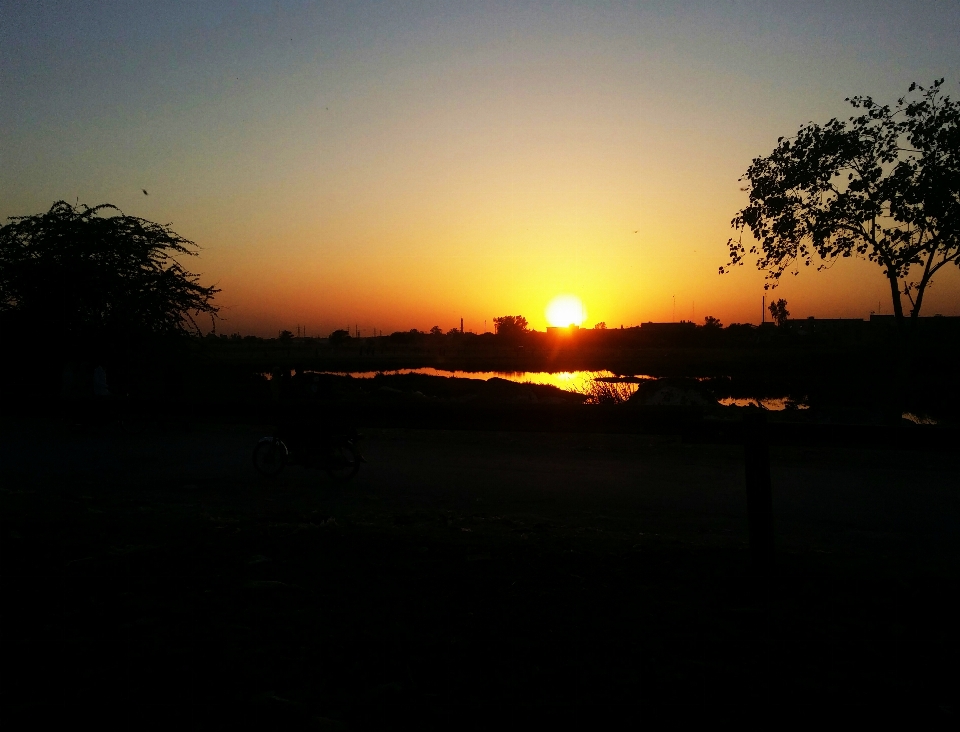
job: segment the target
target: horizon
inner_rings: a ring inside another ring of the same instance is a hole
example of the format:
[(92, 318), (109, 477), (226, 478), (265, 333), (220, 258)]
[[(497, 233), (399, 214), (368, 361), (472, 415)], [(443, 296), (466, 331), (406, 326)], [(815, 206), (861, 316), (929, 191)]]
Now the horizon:
[[(276, 340), (284, 331), (289, 332), (294, 339), (328, 339), (335, 331), (347, 332), (351, 338), (387, 338), (393, 335), (413, 333), (421, 335), (432, 335), (429, 328), (402, 328), (388, 332), (377, 329), (376, 333), (364, 333), (362, 327), (358, 337), (353, 326), (335, 327), (331, 330), (316, 334), (305, 330), (299, 334), (300, 325), (295, 325), (294, 329), (282, 328), (276, 331), (277, 335), (265, 335), (236, 331), (232, 333), (211, 331), (201, 335), (229, 338), (235, 335), (259, 338), (265, 340)], [(550, 331), (571, 329), (575, 331), (585, 330), (590, 331), (601, 330), (614, 331), (619, 330), (638, 329), (647, 324), (663, 325), (668, 324), (690, 324), (703, 327), (705, 323), (682, 319), (674, 321), (643, 321), (638, 323), (610, 325), (598, 330), (595, 325), (545, 326), (540, 329), (530, 327), (526, 332), (533, 334), (548, 335)], [(877, 313), (872, 311), (865, 317), (820, 318), (812, 315), (788, 318), (788, 322), (797, 322), (811, 320), (848, 320), (868, 322), (875, 316), (894, 318), (893, 313)], [(719, 327), (742, 326), (758, 327), (763, 324), (775, 325), (768, 315), (767, 320), (760, 322), (743, 322), (721, 323)], [(483, 335), (495, 336), (496, 332), (491, 330), (479, 331), (464, 328), (461, 334), (478, 336)], [(934, 318), (958, 318), (960, 315), (945, 315), (940, 312), (919, 316), (923, 319)], [(443, 329), (442, 335), (450, 335), (450, 329)]]
[[(714, 317), (725, 323), (759, 323), (764, 280), (751, 261), (724, 276), (731, 219), (747, 200), (738, 179), (752, 162), (807, 122), (848, 117), (847, 97), (861, 94), (892, 104), (910, 85), (946, 76), (945, 94), (960, 98), (960, 46), (955, 43), (960, 7), (931, 2), (871, 7), (747, 3), (734, 7), (681, 3), (578, 5), (574, 3), (392, 4), (293, 3), (132, 6), (108, 2), (92, 10), (80, 3), (0, 9), (0, 126), (8, 140), (0, 169), (0, 218), (45, 212), (54, 201), (115, 204), (125, 213), (166, 224), (202, 248), (188, 267), (221, 289), (219, 331), (261, 335), (305, 326), (308, 335), (344, 328), (387, 333), (435, 326), (491, 333), (493, 316), (522, 313), (536, 331), (547, 328), (549, 302), (563, 293), (581, 298), (586, 328), (602, 320), (611, 328)], [(786, 300), (793, 318), (861, 318), (892, 312), (887, 284), (876, 265), (849, 258), (824, 272), (804, 271), (765, 295)], [(920, 315), (960, 316), (960, 269), (940, 272)]]

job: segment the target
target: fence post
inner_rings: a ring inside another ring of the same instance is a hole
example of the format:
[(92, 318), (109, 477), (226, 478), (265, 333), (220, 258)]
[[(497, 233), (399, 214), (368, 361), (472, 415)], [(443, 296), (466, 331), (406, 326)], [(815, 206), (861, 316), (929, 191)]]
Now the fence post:
[(772, 493), (766, 419), (763, 411), (744, 415), (743, 435), (748, 519), (751, 555), (754, 568), (758, 573), (765, 574), (771, 569), (774, 553), (774, 538), (772, 508)]

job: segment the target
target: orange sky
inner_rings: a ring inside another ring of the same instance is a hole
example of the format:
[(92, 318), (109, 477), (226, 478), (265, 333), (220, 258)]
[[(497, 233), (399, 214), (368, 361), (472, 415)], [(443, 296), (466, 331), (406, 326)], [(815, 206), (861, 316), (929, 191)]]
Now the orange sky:
[[(311, 335), (358, 324), (362, 333), (460, 325), (478, 332), (497, 315), (523, 314), (536, 329), (545, 328), (545, 305), (559, 292), (575, 293), (586, 304), (588, 327), (600, 319), (613, 326), (715, 315), (724, 322), (759, 322), (763, 276), (747, 266), (721, 278), (731, 218), (746, 201), (737, 181), (751, 161), (806, 122), (847, 114), (844, 96), (864, 93), (891, 102), (914, 80), (926, 82), (960, 68), (956, 39), (960, 9), (936, 3), (838, 11), (834, 3), (774, 4), (608, 3), (376, 4), (282, 2), (272, 6), (214, 3), (174, 12), (109, 3), (89, 13), (81, 3), (55, 14), (40, 10), (0, 18), (3, 105), (0, 126), (9, 141), (0, 166), (0, 216), (40, 212), (57, 199), (115, 203), (127, 213), (166, 223), (204, 248), (193, 266), (222, 288), (222, 331), (268, 335), (303, 324)], [(884, 279), (875, 265), (845, 260), (828, 273), (803, 272), (777, 289), (794, 317), (867, 317), (871, 310), (891, 311)], [(960, 277), (954, 267), (930, 289), (923, 314), (960, 314)], [(957, 79), (947, 79), (947, 93), (957, 96)]]

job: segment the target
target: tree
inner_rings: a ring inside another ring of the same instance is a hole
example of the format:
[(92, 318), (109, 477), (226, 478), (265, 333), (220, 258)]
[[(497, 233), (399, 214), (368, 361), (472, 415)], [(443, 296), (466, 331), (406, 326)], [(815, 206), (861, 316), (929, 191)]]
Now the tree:
[(781, 298), (776, 301), (771, 303), (768, 307), (772, 317), (778, 327), (783, 327), (785, 326), (790, 314), (787, 308), (787, 301)]
[(288, 330), (283, 330), (279, 332), (278, 337), (279, 341), (287, 343), (292, 342), (294, 337), (292, 332)]
[(70, 347), (95, 345), (97, 349), (152, 337), (201, 333), (196, 319), (202, 314), (210, 316), (215, 330), (218, 308), (211, 303), (219, 289), (199, 284), (199, 276), (186, 270), (177, 258), (196, 255), (197, 244), (176, 234), (170, 227), (125, 214), (110, 204), (75, 207), (58, 200), (45, 214), (11, 217), (9, 223), (0, 228), (0, 317), (15, 330), (60, 336), (61, 342)]
[(528, 323), (525, 317), (521, 315), (509, 316), (495, 317), (493, 320), (496, 334), (504, 336), (513, 336), (520, 335), (528, 331)]
[(344, 329), (339, 329), (332, 332), (329, 336), (328, 341), (330, 345), (335, 346), (346, 343), (352, 339), (348, 331)]
[(607, 325), (604, 321), (600, 321), (594, 325), (594, 329), (597, 330), (605, 330), (607, 329)]
[(438, 336), (443, 335), (443, 332), (439, 325), (435, 325), (429, 331), (431, 335)]
[(720, 320), (712, 316), (705, 316), (704, 323), (703, 327), (707, 329), (718, 330), (722, 329), (723, 326)]
[(748, 251), (758, 256), (757, 267), (767, 271), (767, 288), (775, 287), (781, 275), (792, 267), (797, 275), (801, 261), (806, 267), (819, 257), (818, 270), (832, 266), (839, 258), (858, 256), (878, 264), (887, 279), (898, 324), (904, 321), (902, 295), (909, 300), (913, 320), (919, 316), (923, 300), (935, 274), (946, 265), (960, 265), (960, 105), (941, 93), (942, 78), (927, 88), (911, 83), (907, 97), (900, 98), (894, 106), (877, 104), (870, 96), (846, 99), (858, 113), (844, 122), (833, 118), (824, 125), (808, 123), (792, 139), (779, 138), (777, 148), (768, 156), (754, 159), (741, 181), (746, 180), (750, 203), (731, 220), (739, 236), (729, 239), (730, 262), (720, 273), (742, 263), (747, 250), (742, 240), (743, 230), (749, 230), (757, 241)]

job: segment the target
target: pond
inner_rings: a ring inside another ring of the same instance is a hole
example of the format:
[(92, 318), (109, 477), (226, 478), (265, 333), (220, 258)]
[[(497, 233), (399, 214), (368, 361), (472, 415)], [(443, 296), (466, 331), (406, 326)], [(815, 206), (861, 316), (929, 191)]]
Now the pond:
[[(563, 390), (587, 395), (592, 402), (599, 391), (615, 392), (620, 399), (626, 400), (637, 390), (639, 382), (658, 378), (647, 374), (619, 375), (606, 370), (592, 371), (535, 372), (527, 371), (473, 371), (445, 370), (426, 367), (422, 368), (380, 371), (327, 372), (359, 378), (373, 378), (377, 373), (390, 374), (417, 374), (446, 377), (487, 380), (495, 377), (519, 383), (550, 385)], [(741, 397), (724, 397), (717, 400), (725, 406), (759, 406), (771, 411), (782, 411), (789, 408), (808, 409), (807, 405), (785, 395), (777, 397), (749, 398)]]
[[(378, 372), (386, 375), (401, 374), (418, 374), (434, 376), (487, 380), (495, 377), (519, 383), (541, 384), (553, 386), (566, 391), (581, 393), (587, 393), (596, 379), (613, 379), (617, 376), (609, 371), (536, 372), (520, 371), (465, 371), (455, 370), (451, 371), (425, 367), (426, 368), (402, 369), (385, 371), (343, 372), (329, 372), (360, 378), (373, 378)], [(654, 378), (646, 375), (638, 378)], [(634, 392), (637, 384), (632, 384)]]
[[(636, 391), (641, 382), (660, 378), (649, 374), (622, 375), (606, 370), (586, 370), (549, 372), (519, 371), (477, 371), (447, 370), (424, 367), (418, 368), (372, 371), (324, 371), (320, 373), (372, 380), (378, 373), (388, 375), (417, 374), (449, 378), (486, 380), (498, 378), (518, 383), (549, 385), (567, 391), (585, 395), (587, 403), (606, 403), (627, 401)], [(719, 405), (739, 407), (756, 406), (775, 412), (787, 410), (806, 410), (810, 408), (806, 396), (791, 395), (782, 390), (755, 385), (741, 384), (734, 389), (730, 379), (719, 377), (700, 377), (697, 381), (707, 382), (708, 390), (715, 394)], [(938, 420), (924, 413), (902, 412), (902, 418), (922, 425), (939, 424)], [(262, 376), (267, 380), (274, 378), (270, 372), (263, 372)], [(292, 376), (297, 372), (291, 369), (288, 374)]]

